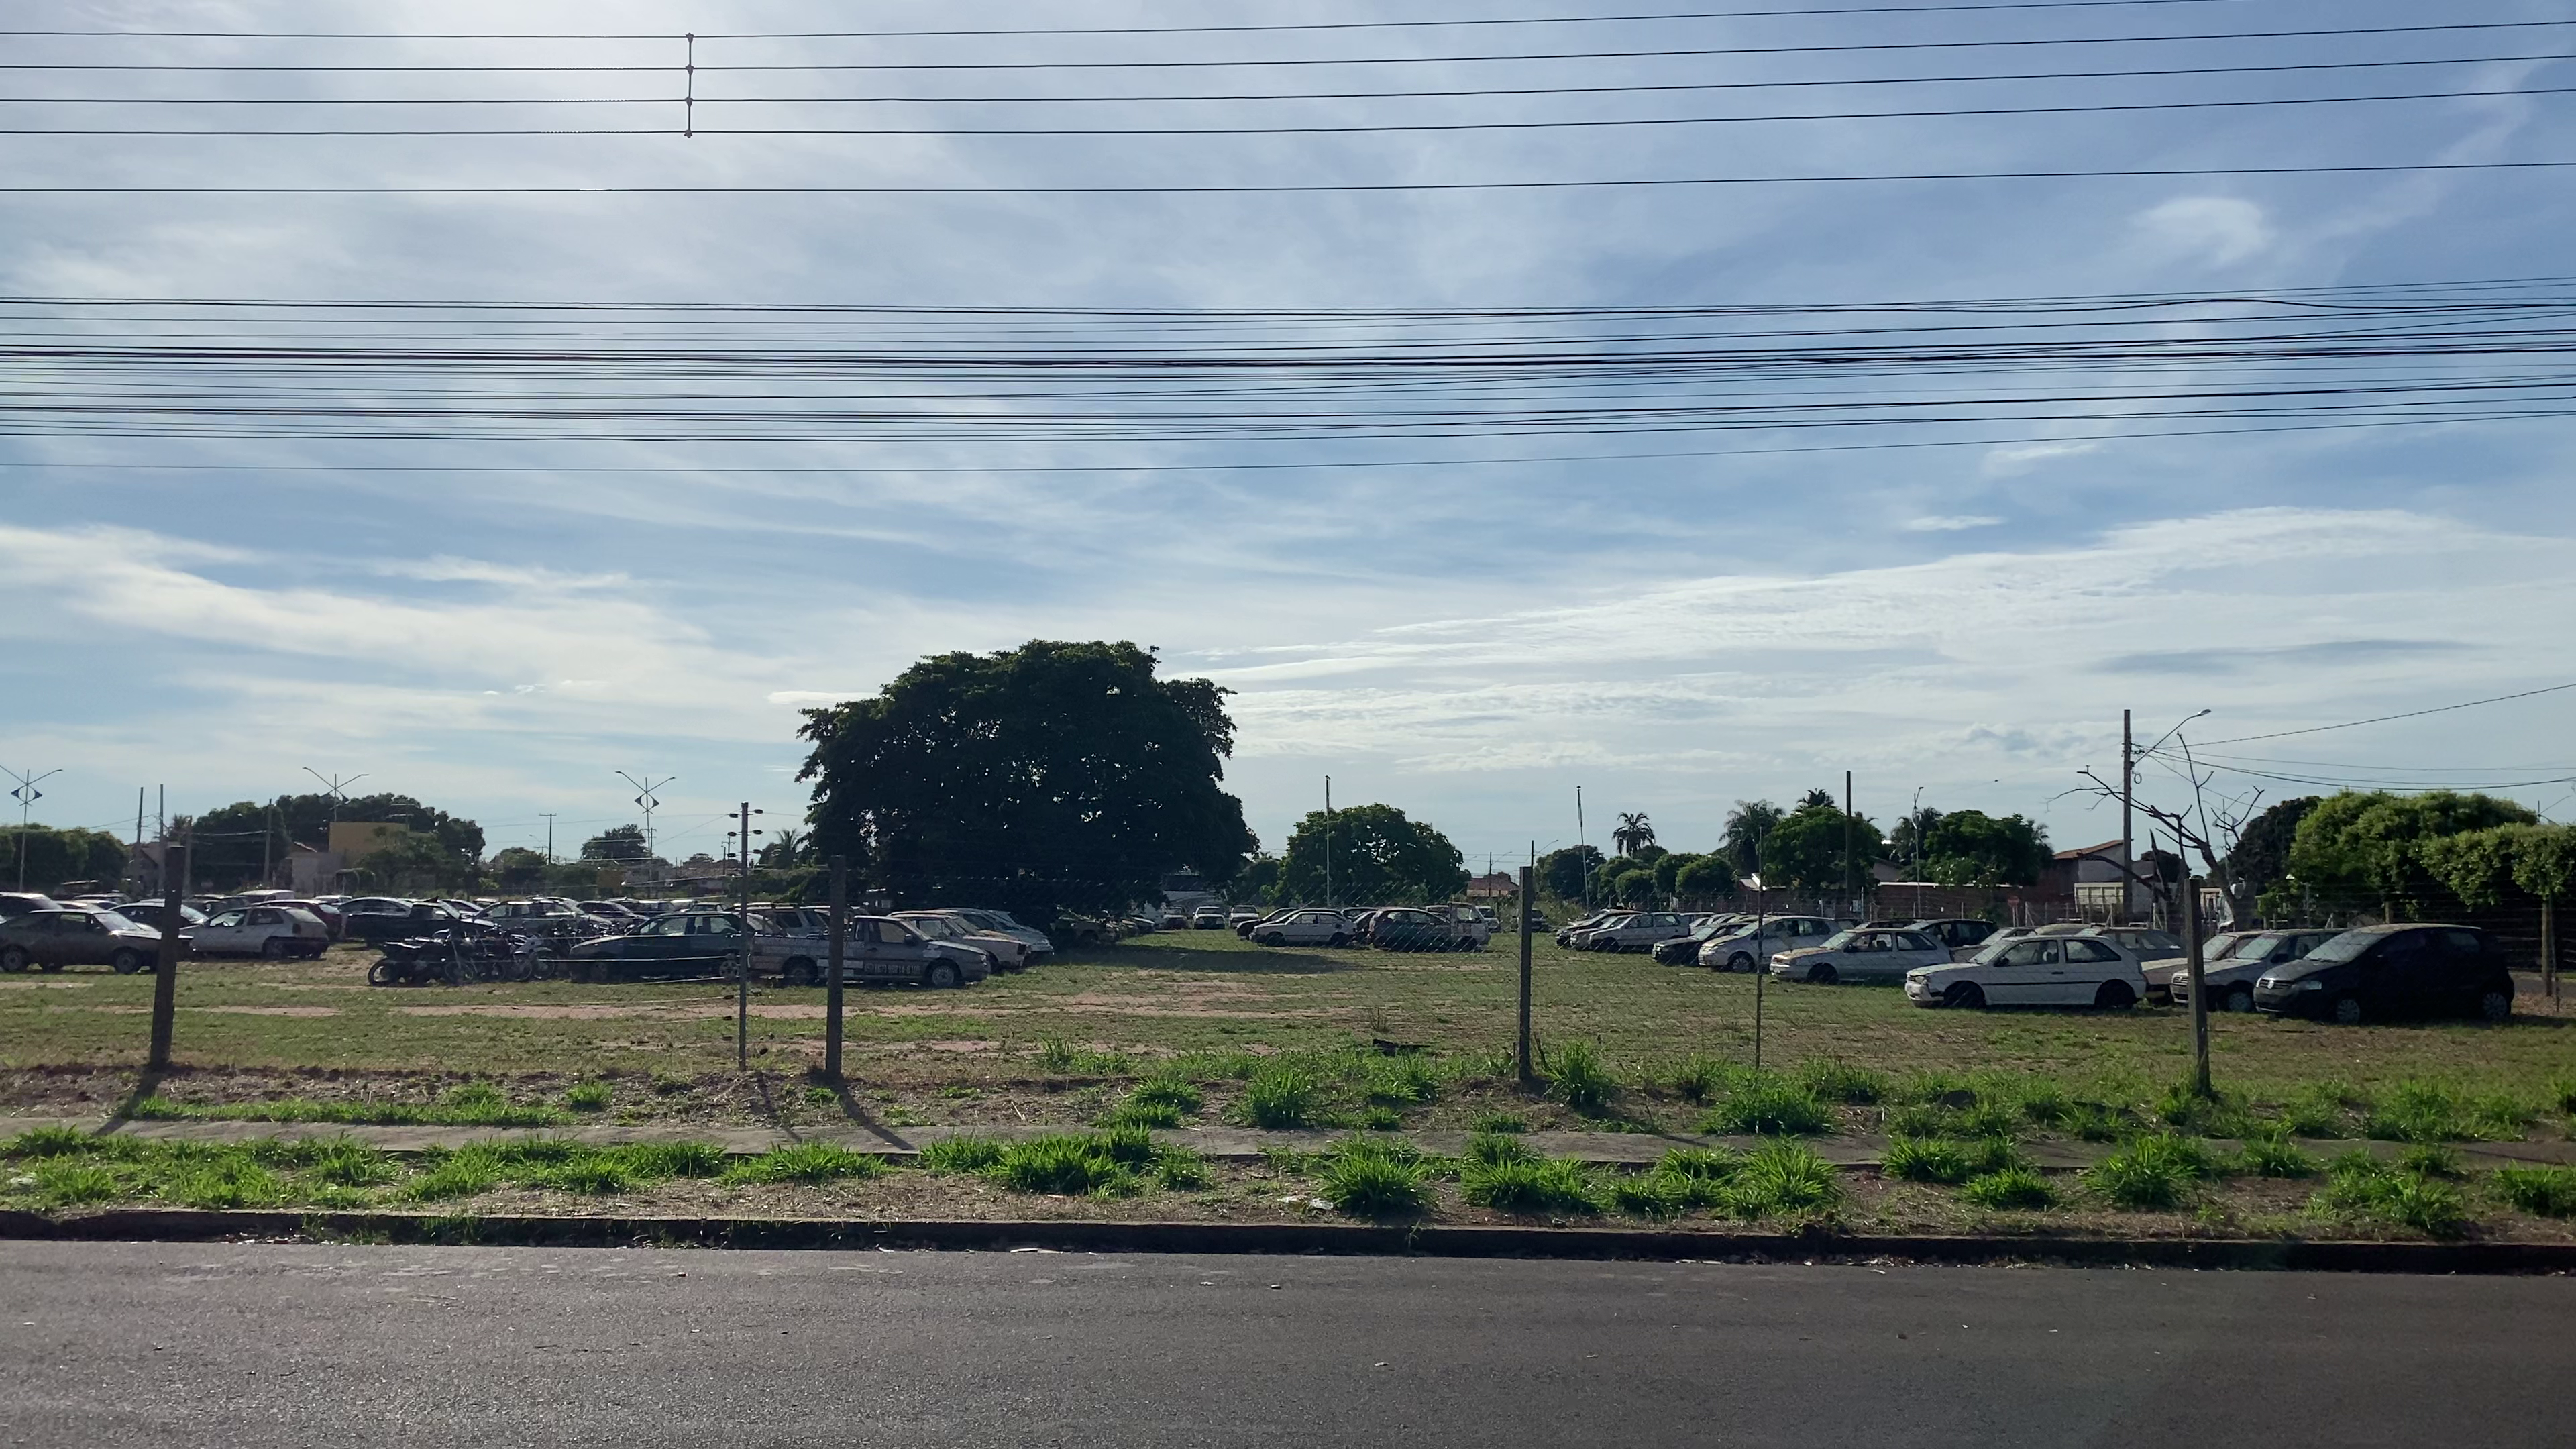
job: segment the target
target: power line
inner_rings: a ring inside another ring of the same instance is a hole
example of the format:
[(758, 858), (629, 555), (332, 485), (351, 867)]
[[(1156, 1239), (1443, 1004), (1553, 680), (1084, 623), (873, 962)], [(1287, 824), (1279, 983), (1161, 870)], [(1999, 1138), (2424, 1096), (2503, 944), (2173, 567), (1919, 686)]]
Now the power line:
[(1437, 133), (1610, 129), (1871, 120), (2198, 111), (2464, 99), (2505, 99), (2576, 93), (2576, 86), (2311, 97), (2241, 98), (2182, 101), (1974, 107), (1791, 114), (1245, 126), (1045, 127), (757, 127), (694, 123), (692, 127), (328, 128), (104, 127), (0, 127), (0, 136), (259, 137), (356, 138), (360, 137), (709, 136), (1115, 137), (1124, 136), (1240, 136)]
[(2428, 716), (2552, 694), (2576, 689), (2576, 682), (2433, 708), (2336, 724), (2210, 741), (2206, 747), (2211, 747), (2306, 735)]

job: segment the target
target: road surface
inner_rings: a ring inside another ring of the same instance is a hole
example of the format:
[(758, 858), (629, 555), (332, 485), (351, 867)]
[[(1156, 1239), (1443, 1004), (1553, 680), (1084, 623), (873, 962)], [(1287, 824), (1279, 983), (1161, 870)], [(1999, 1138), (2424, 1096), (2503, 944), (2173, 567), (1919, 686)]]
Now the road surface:
[(2564, 1446), (2575, 1442), (2576, 1281), (2093, 1270), (910, 1253), (776, 1253), (0, 1243), (0, 1326), (12, 1339), (0, 1400), (0, 1445), (434, 1445), (1338, 1446), (1675, 1445), (1850, 1446)]

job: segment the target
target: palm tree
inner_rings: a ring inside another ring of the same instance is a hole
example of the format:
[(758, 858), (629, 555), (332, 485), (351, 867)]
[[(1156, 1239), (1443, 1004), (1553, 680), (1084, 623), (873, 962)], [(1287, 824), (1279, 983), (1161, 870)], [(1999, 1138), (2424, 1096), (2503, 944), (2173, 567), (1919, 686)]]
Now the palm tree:
[(1759, 854), (1762, 843), (1785, 815), (1772, 801), (1738, 801), (1725, 821), (1723, 840), (1726, 854), (1734, 865), (1738, 876), (1749, 876), (1759, 871)]
[(1800, 798), (1799, 809), (1819, 808), (1824, 809), (1837, 809), (1840, 802), (1830, 789), (1820, 787), (1812, 788)]
[(1644, 812), (1624, 813), (1620, 815), (1620, 824), (1612, 833), (1615, 848), (1621, 856), (1631, 855), (1644, 847), (1655, 843), (1655, 832)]

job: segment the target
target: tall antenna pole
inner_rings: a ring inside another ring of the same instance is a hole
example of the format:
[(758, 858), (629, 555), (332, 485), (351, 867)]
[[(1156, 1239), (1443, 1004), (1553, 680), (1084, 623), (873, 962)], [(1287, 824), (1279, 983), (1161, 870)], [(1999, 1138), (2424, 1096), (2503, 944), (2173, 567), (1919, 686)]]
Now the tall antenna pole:
[(555, 856), (555, 836), (554, 825), (557, 815), (553, 812), (545, 812), (542, 817), (548, 821), (548, 830), (546, 856), (549, 865), (557, 863)]
[(2121, 779), (2121, 824), (2120, 871), (2121, 883), (2120, 906), (2113, 918), (2114, 923), (2125, 923), (2130, 917), (2134, 901), (2133, 825), (2132, 820), (2134, 755), (2131, 711), (2124, 708)]
[(1328, 909), (1334, 906), (1334, 896), (1332, 882), (1331, 836), (1332, 820), (1332, 810), (1330, 789), (1331, 781), (1328, 774), (1324, 779), (1325, 824), (1324, 831), (1324, 851), (1325, 905)]
[(1575, 799), (1578, 821), (1578, 860), (1584, 863), (1584, 902), (1588, 909), (1591, 903), (1591, 884), (1592, 872), (1589, 864), (1588, 843), (1585, 839), (1584, 815), (1582, 797), (1582, 787), (1578, 784), (1575, 788)]
[(0, 774), (6, 774), (20, 783), (9, 793), (21, 803), (22, 815), (21, 828), (16, 840), (18, 861), (18, 890), (23, 893), (26, 889), (31, 809), (33, 801), (42, 797), (42, 792), (35, 788), (38, 782), (63, 772), (59, 769), (33, 774), (0, 769)]
[(619, 776), (640, 790), (634, 801), (644, 812), (647, 841), (647, 864), (659, 857), (652, 814), (658, 808), (659, 802), (655, 792), (675, 781), (677, 777), (668, 777), (658, 782), (638, 778), (623, 771), (618, 771)]

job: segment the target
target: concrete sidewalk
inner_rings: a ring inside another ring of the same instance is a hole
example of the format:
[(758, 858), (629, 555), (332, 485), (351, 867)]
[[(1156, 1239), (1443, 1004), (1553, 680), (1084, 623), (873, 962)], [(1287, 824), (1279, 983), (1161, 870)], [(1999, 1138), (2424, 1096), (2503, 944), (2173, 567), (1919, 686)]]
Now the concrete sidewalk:
[[(34, 1128), (62, 1128), (147, 1141), (234, 1143), (270, 1139), (304, 1140), (349, 1137), (389, 1152), (406, 1154), (483, 1142), (552, 1139), (602, 1146), (685, 1141), (713, 1142), (731, 1155), (750, 1156), (802, 1142), (821, 1142), (896, 1159), (909, 1158), (925, 1145), (959, 1137), (981, 1136), (1006, 1141), (1094, 1129), (1075, 1126), (916, 1127), (873, 1130), (855, 1123), (822, 1128), (644, 1126), (602, 1123), (531, 1129), (216, 1121), (125, 1120), (91, 1116), (0, 1118), (0, 1141)], [(1755, 1148), (1762, 1138), (1679, 1134), (1540, 1131), (1519, 1136), (1538, 1153), (1609, 1166), (1644, 1166), (1674, 1147)], [(1268, 1131), (1213, 1125), (1155, 1132), (1157, 1139), (1217, 1161), (1258, 1162), (1266, 1151), (1317, 1152), (1349, 1133), (1321, 1131)], [(2483, 1168), (2523, 1164), (2576, 1164), (2576, 1141), (2450, 1144), (2468, 1166)], [(1828, 1163), (1852, 1168), (1877, 1166), (1888, 1139), (1870, 1133), (1804, 1139)], [(2020, 1146), (2041, 1169), (2072, 1170), (2087, 1167), (2112, 1151), (2111, 1144), (2036, 1139)], [(1469, 1133), (1436, 1130), (1395, 1134), (1426, 1152), (1454, 1156), (1465, 1151)], [(2358, 1147), (2387, 1158), (2402, 1150), (2405, 1143), (2302, 1139), (2300, 1146), (2324, 1159)], [(2213, 1150), (2232, 1153), (2238, 1144), (2213, 1139)]]

